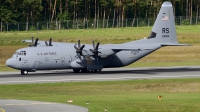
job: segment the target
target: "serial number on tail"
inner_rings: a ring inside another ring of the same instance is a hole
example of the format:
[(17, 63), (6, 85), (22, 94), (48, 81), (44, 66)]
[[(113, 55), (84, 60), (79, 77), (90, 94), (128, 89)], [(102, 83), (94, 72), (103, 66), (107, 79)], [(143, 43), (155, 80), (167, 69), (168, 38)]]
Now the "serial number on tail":
[(162, 35), (163, 38), (169, 38), (169, 35)]

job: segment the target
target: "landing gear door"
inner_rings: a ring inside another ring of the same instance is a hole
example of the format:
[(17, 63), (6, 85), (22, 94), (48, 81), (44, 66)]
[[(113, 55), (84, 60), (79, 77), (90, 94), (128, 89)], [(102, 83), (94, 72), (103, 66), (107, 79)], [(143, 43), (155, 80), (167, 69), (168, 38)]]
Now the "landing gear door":
[(34, 64), (33, 68), (36, 69), (40, 68), (39, 67), (40, 62), (39, 61), (35, 61)]

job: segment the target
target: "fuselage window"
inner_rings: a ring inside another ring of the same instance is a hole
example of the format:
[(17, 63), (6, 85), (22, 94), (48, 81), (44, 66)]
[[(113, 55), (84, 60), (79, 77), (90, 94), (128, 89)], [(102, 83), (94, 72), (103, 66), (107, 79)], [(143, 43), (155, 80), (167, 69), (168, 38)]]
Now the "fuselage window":
[(19, 58), (19, 61), (21, 61), (21, 58)]

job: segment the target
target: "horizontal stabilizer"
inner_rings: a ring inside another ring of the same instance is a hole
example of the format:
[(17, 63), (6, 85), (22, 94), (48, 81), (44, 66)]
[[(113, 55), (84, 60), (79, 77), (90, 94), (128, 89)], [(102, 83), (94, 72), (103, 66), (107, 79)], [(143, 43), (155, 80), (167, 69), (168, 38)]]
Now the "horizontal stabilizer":
[(186, 44), (174, 43), (163, 43), (165, 44), (161, 44), (161, 46), (190, 46), (192, 45)]

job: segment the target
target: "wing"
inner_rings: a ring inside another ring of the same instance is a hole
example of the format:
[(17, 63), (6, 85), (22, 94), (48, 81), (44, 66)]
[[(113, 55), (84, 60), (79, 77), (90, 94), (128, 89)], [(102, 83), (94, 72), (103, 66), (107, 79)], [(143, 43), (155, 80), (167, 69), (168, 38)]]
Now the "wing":
[(143, 45), (135, 44), (137, 45), (123, 44), (111, 44), (109, 45), (109, 44), (104, 46), (107, 48), (109, 48), (113, 50), (120, 50), (118, 51), (127, 50), (150, 50), (154, 49), (154, 46), (156, 45)]
[[(109, 44), (105, 45), (100, 45), (100, 47), (98, 49), (98, 56), (103, 57), (101, 58), (105, 58), (118, 52), (123, 51), (127, 51), (138, 50), (142, 51), (143, 50), (149, 50), (156, 49), (152, 46), (146, 46), (134, 47), (130, 47), (130, 45), (116, 44)], [(82, 54), (89, 55), (94, 55), (91, 51), (90, 53), (91, 49), (90, 51), (88, 47), (85, 47), (87, 48), (83, 50), (86, 51)]]
[[(63, 42), (53, 42), (53, 43), (52, 45), (52, 40), (50, 37), (49, 41), (38, 41), (38, 39), (34, 40), (35, 39), (29, 40), (22, 40), (22, 42), (26, 43), (30, 43), (29, 46), (32, 47), (32, 46), (36, 47), (49, 46), (62, 46), (67, 44)], [(69, 43), (70, 45), (73, 43)]]

